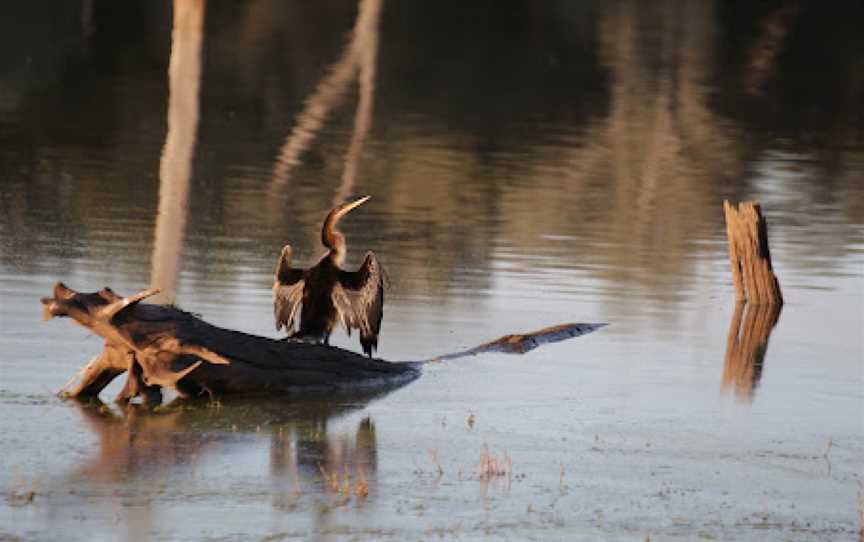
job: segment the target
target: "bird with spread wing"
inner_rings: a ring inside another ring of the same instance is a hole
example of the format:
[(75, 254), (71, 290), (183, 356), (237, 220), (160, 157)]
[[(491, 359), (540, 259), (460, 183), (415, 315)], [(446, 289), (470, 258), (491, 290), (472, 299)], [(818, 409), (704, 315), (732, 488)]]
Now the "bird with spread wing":
[[(351, 202), (342, 204), (332, 209), (325, 219), (322, 229), (322, 243), (330, 251), (314, 266), (306, 270), (291, 267), (292, 250), (289, 244), (283, 248), (276, 267), (273, 290), (274, 296), (274, 311), (277, 331), (284, 326), (289, 336), (306, 341), (329, 343), (329, 336), (339, 321), (350, 335), (353, 329), (359, 330), (361, 346), (369, 358), (377, 347), (383, 313), (384, 293), (386, 275), (375, 254), (369, 250), (362, 265), (355, 272), (342, 269), (346, 252), (345, 238), (336, 228), (338, 221), (348, 212), (369, 200), (371, 196), (366, 196)], [(299, 310), (299, 330), (295, 330), (295, 320)]]

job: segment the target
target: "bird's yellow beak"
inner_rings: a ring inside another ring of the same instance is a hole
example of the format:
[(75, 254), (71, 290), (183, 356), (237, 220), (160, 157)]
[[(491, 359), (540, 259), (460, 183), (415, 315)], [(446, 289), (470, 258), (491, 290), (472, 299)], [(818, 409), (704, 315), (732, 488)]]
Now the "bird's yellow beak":
[(370, 199), (371, 199), (371, 195), (367, 195), (358, 199), (353, 202), (346, 204), (345, 211), (349, 211), (361, 205)]
[(361, 205), (372, 198), (368, 195), (355, 200), (355, 201), (343, 204), (338, 207), (335, 213), (336, 216), (339, 217), (343, 216), (355, 208)]

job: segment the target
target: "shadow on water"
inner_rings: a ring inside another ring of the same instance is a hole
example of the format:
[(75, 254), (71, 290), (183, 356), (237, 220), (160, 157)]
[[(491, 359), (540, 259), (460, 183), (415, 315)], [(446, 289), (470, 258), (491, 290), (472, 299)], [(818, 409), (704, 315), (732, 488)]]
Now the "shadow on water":
[(782, 306), (771, 304), (754, 305), (738, 302), (730, 322), (721, 388), (726, 392), (733, 393), (739, 400), (748, 402), (752, 401), (761, 378), (769, 339), (772, 331), (778, 322)]

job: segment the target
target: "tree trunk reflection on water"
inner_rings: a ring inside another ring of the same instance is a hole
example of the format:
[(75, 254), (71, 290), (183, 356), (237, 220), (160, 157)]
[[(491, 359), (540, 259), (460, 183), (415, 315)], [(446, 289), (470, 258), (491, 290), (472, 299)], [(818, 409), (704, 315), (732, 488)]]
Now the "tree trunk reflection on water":
[[(694, 263), (693, 239), (713, 235), (713, 224), (704, 217), (714, 215), (723, 195), (741, 181), (745, 148), (739, 144), (736, 128), (726, 123), (711, 109), (711, 81), (715, 78), (716, 20), (714, 3), (670, 1), (655, 3), (625, 1), (607, 5), (598, 27), (598, 53), (602, 64), (609, 70), (610, 101), (604, 115), (597, 118), (569, 150), (538, 147), (542, 159), (516, 165), (522, 178), (543, 178), (548, 164), (559, 164), (568, 181), (567, 190), (537, 190), (526, 182), (525, 197), (511, 197), (512, 202), (521, 202), (529, 195), (535, 206), (549, 211), (539, 214), (519, 213), (506, 204), (500, 212), (506, 220), (506, 238), (528, 242), (550, 232), (596, 232), (599, 223), (608, 237), (602, 245), (585, 243), (580, 258), (598, 268), (614, 290), (634, 279), (663, 300), (678, 299), (689, 289), (679, 280)], [(693, 182), (709, 178), (712, 182)]]
[[(371, 119), (378, 40), (378, 29), (382, 0), (361, 0), (354, 29), (340, 59), (329, 68), (328, 73), (321, 81), (312, 95), (307, 99), (305, 108), (299, 115), (295, 126), (283, 145), (277, 158), (273, 176), (273, 187), (287, 183), (294, 168), (301, 163), (300, 156), (309, 148), (321, 129), (330, 111), (343, 101), (348, 85), (358, 76), (360, 93), (351, 145), (346, 157), (346, 162), (342, 180), (349, 192), (357, 172), (360, 153), (367, 133), (371, 125)], [(346, 189), (340, 189), (340, 194)], [(341, 202), (334, 200), (334, 204)]]
[(733, 392), (740, 401), (752, 401), (760, 381), (764, 365), (764, 361), (771, 332), (778, 321), (782, 306), (778, 304), (752, 304), (737, 302), (729, 330), (721, 388), (728, 393)]
[(358, 17), (356, 44), (358, 69), (359, 95), (353, 133), (349, 149), (345, 157), (345, 164), (342, 177), (342, 182), (333, 200), (333, 206), (340, 204), (351, 194), (356, 179), (364, 143), (372, 123), (375, 77), (375, 70), (378, 42), (377, 30), (381, 7), (381, 0), (366, 0)]
[[(285, 198), (277, 196), (288, 182), (295, 167), (300, 164), (300, 157), (312, 144), (323, 126), (329, 112), (343, 101), (348, 86), (356, 76), (360, 88), (351, 141), (345, 156), (341, 181), (332, 198), (331, 207), (342, 203), (353, 191), (366, 138), (372, 124), (379, 23), (383, 0), (361, 0), (357, 17), (350, 39), (338, 61), (329, 68), (329, 72), (321, 81), (314, 92), (306, 101), (305, 108), (299, 115), (295, 126), (283, 145), (276, 160), (271, 185), (271, 197), (267, 198), (267, 214), (272, 217), (278, 216), (285, 212), (284, 206)], [(318, 238), (319, 232), (316, 224), (307, 231), (312, 238), (311, 246), (316, 246), (314, 240)], [(328, 209), (322, 209), (321, 215), (322, 219)]]
[(168, 128), (160, 165), (159, 205), (152, 261), (151, 286), (159, 288), (163, 291), (152, 299), (157, 303), (171, 303), (175, 301), (180, 258), (186, 226), (189, 185), (196, 141), (199, 111), (199, 95), (204, 15), (206, 0), (174, 0), (174, 21), (169, 72), (169, 99), (167, 119)]

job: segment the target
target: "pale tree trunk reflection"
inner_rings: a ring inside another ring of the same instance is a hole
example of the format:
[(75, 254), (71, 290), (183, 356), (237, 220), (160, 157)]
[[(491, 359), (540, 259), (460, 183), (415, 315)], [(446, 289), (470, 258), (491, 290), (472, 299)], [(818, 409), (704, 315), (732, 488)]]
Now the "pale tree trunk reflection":
[(371, 127), (374, 91), (375, 67), (378, 43), (378, 25), (383, 0), (361, 0), (356, 23), (352, 31), (351, 38), (339, 60), (329, 68), (328, 73), (321, 81), (312, 95), (308, 98), (295, 126), (283, 145), (277, 158), (272, 183), (274, 188), (287, 183), (294, 168), (300, 164), (300, 156), (309, 148), (321, 129), (331, 110), (342, 102), (350, 84), (357, 76), (359, 84), (359, 96), (352, 139), (346, 156), (341, 184), (333, 200), (335, 206), (351, 193), (358, 171), (360, 158), (367, 133)]
[(161, 288), (162, 292), (152, 300), (157, 303), (171, 303), (175, 300), (180, 258), (185, 231), (189, 185), (197, 132), (201, 62), (205, 0), (174, 0), (171, 58), (169, 68), (169, 99), (167, 120), (168, 128), (160, 165), (160, 182), (159, 203), (151, 273), (151, 286)]
[(371, 128), (374, 96), (375, 69), (378, 45), (377, 24), (379, 17), (381, 4), (380, 0), (367, 0), (366, 10), (361, 12), (358, 20), (356, 42), (356, 53), (359, 70), (359, 98), (355, 117), (354, 128), (350, 146), (345, 158), (345, 164), (340, 187), (333, 199), (333, 206), (340, 204), (351, 194), (356, 178), (359, 167), (360, 158), (367, 134)]
[(83, 0), (81, 8), (80, 20), (82, 32), (85, 38), (89, 38), (95, 32), (94, 13), (94, 4), (95, 0)]
[(721, 387), (727, 393), (734, 393), (739, 400), (751, 402), (760, 381), (770, 335), (779, 318), (782, 305), (770, 304), (751, 304), (739, 302), (736, 306), (730, 326), (727, 342), (727, 348)]

